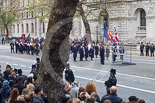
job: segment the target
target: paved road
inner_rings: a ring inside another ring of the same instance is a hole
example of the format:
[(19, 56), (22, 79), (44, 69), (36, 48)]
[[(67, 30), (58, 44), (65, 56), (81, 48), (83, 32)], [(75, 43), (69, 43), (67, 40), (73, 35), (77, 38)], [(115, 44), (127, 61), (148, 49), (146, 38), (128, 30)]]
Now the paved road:
[[(94, 61), (86, 61), (82, 62), (78, 61), (79, 62), (73, 62), (72, 57), (71, 55), (70, 57), (70, 61), (69, 61), (76, 77), (76, 80), (80, 81), (80, 86), (82, 86), (86, 85), (86, 83), (90, 81), (94, 81), (97, 86), (99, 95), (102, 96), (105, 94), (105, 90), (104, 81), (108, 79), (109, 74), (109, 70), (113, 67), (117, 69), (117, 73), (118, 85), (117, 83), (118, 91), (118, 95), (124, 99), (126, 102), (128, 97), (132, 95), (136, 95), (137, 97), (145, 99), (148, 103), (154, 103), (155, 93), (155, 67), (155, 58), (133, 56), (132, 61), (133, 62), (137, 64), (135, 65), (123, 65), (119, 63), (113, 64), (111, 63), (111, 59), (105, 62), (105, 65), (100, 65), (100, 59), (95, 57)], [(29, 74), (31, 67), (31, 65), (36, 62), (35, 61), (36, 56), (30, 56), (18, 54), (11, 54), (8, 46), (0, 46), (0, 64), (2, 64), (3, 70), (6, 64), (11, 64), (12, 67), (21, 68), (23, 69), (25, 74)]]

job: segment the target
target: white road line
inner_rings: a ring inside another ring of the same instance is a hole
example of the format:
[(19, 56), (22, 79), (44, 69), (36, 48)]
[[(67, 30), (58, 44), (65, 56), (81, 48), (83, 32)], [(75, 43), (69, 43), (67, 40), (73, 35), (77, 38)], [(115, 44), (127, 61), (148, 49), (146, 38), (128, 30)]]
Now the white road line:
[[(144, 79), (151, 80), (155, 81), (155, 78), (152, 78), (141, 76), (132, 75), (123, 73), (118, 73), (117, 71), (117, 75), (119, 75), (131, 77), (139, 78)], [(99, 70), (94, 69), (90, 68), (82, 67), (72, 66), (70, 67), (74, 67), (71, 69), (78, 68), (85, 70), (89, 70), (99, 72), (109, 73), (109, 71)]]
[[(148, 93), (155, 94), (155, 91), (147, 90), (139, 88), (128, 86), (123, 85), (119, 84), (116, 85), (119, 87), (130, 89), (139, 91)], [(84, 77), (78, 76), (74, 76), (77, 78), (87, 80), (93, 81), (94, 79)], [(104, 85), (105, 81), (95, 80), (95, 82), (102, 83), (103, 83)]]

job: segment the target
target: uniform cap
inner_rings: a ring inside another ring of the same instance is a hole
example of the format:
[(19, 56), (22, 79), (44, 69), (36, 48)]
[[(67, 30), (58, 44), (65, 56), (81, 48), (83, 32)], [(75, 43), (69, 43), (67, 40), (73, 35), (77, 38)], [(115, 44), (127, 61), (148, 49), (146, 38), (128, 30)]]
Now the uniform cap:
[(130, 102), (133, 101), (138, 101), (138, 99), (140, 99), (135, 96), (131, 96), (128, 98)]
[(66, 67), (70, 67), (70, 65), (67, 61)]
[(114, 68), (113, 67), (110, 71), (111, 73), (116, 74), (116, 69)]
[(3, 81), (3, 85), (5, 86), (9, 85), (9, 84), (8, 80), (4, 80), (6, 81)]
[(34, 64), (33, 63), (32, 68), (36, 68), (36, 65)]

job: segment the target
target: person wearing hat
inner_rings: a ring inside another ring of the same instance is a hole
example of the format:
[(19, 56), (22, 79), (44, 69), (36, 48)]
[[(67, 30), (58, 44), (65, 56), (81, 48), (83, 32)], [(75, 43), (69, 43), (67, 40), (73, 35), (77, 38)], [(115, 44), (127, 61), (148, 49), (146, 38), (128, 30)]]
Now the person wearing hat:
[(37, 61), (36, 65), (37, 71), (39, 70), (40, 60), (40, 58), (36, 58), (36, 63)]
[(41, 96), (43, 93), (43, 89), (40, 87), (36, 87), (36, 89), (34, 91), (36, 95), (35, 97), (34, 95), (33, 102), (31, 103), (45, 103), (43, 99), (42, 100)]
[(105, 80), (105, 85), (107, 89), (113, 86), (116, 86), (117, 82), (117, 78), (115, 77), (116, 71), (115, 67), (114, 69), (113, 67), (110, 71), (110, 76), (108, 80), (106, 82)]
[(13, 85), (17, 83), (17, 78), (18, 80), (17, 73), (17, 69), (16, 68), (11, 71), (11, 75), (9, 75), (8, 80), (10, 83), (11, 88)]
[(10, 89), (8, 80), (4, 80), (6, 81), (3, 81), (3, 85), (1, 89), (0, 88), (0, 93), (4, 95), (1, 95), (1, 98), (0, 103), (6, 103), (8, 101), (11, 91), (11, 87)]
[(104, 65), (105, 54), (104, 56), (105, 52), (103, 44), (100, 48), (100, 52), (101, 64), (103, 64)]
[(70, 64), (68, 63), (66, 64), (65, 77), (66, 81), (70, 83), (70, 84), (74, 82), (75, 78), (73, 72), (70, 68)]
[(140, 99), (135, 96), (131, 96), (128, 98), (129, 102), (130, 103), (138, 103), (136, 102)]
[(23, 77), (23, 81), (27, 80), (27, 76), (22, 74), (23, 72), (21, 68), (19, 69), (18, 70), (18, 79), (21, 75)]
[(32, 65), (32, 69), (30, 73), (31, 74), (35, 75), (33, 76), (35, 77), (33, 77), (36, 82), (37, 78), (37, 69), (35, 64)]

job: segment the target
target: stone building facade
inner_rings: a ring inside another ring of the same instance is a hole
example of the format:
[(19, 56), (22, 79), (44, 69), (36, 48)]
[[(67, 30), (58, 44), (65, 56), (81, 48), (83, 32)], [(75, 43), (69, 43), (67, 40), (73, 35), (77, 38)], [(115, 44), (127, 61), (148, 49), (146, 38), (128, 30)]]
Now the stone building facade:
[[(122, 41), (134, 42), (136, 41), (140, 42), (141, 41), (151, 42), (155, 42), (155, 34), (154, 36), (155, 30), (154, 28), (155, 24), (155, 0), (86, 0), (84, 1), (91, 2), (88, 6), (91, 8), (95, 8), (97, 7), (98, 9), (91, 12), (96, 16), (89, 16), (88, 18), (90, 26), (92, 39), (95, 41), (98, 39), (99, 41), (103, 41), (104, 39), (104, 30), (103, 26), (105, 21), (104, 20), (104, 11), (105, 7), (108, 14), (108, 20), (109, 28), (112, 34), (114, 34), (114, 27), (116, 27), (118, 34), (119, 39)], [(12, 24), (11, 35), (16, 37), (20, 36), (24, 33), (27, 37), (30, 33), (32, 35), (31, 36), (36, 38), (45, 37), (46, 32), (47, 30), (48, 20), (44, 20), (41, 23), (37, 17), (36, 19), (34, 15), (45, 15), (43, 13), (39, 14), (34, 13), (34, 14), (33, 16), (32, 13), (29, 13), (28, 6), (28, 1), (30, 0), (20, 0), (20, 7), (27, 7), (27, 9), (22, 10), (21, 8), (18, 12), (22, 15), (21, 16), (17, 21)], [(84, 25), (81, 18), (80, 17), (74, 17), (73, 28), (69, 36), (73, 39), (81, 39), (85, 34), (85, 30)], [(105, 1), (109, 1), (110, 2), (105, 2)]]
[[(118, 34), (118, 36), (121, 41), (134, 42), (142, 42), (140, 41), (149, 42), (155, 42), (155, 34), (154, 36), (155, 28), (154, 30), (155, 22), (155, 0), (112, 0), (108, 3), (105, 3), (104, 0), (99, 0), (97, 4), (94, 6), (95, 3), (94, 4), (93, 0), (87, 0), (88, 2), (92, 1), (92, 5), (89, 7), (94, 7), (94, 8), (98, 6), (102, 7), (106, 7), (107, 12), (108, 14), (108, 18), (109, 28), (112, 34), (114, 34), (114, 27), (116, 27)], [(103, 11), (103, 9), (99, 9), (93, 12), (96, 14), (98, 13), (98, 18), (101, 18), (99, 19), (92, 19), (92, 17), (88, 18), (90, 25), (93, 40), (97, 40), (98, 38), (101, 42), (103, 39), (104, 32), (103, 30), (104, 20), (103, 18), (105, 17), (100, 17), (100, 15)], [(85, 32), (84, 29), (80, 29), (75, 32), (77, 32), (78, 31), (83, 33)], [(74, 24), (76, 25), (73, 26), (78, 26), (82, 27), (84, 26)], [(97, 26), (99, 27), (97, 31)], [(98, 35), (98, 36), (95, 35), (99, 34)], [(81, 21), (80, 19), (79, 22)], [(82, 30), (84, 31), (79, 31)]]

